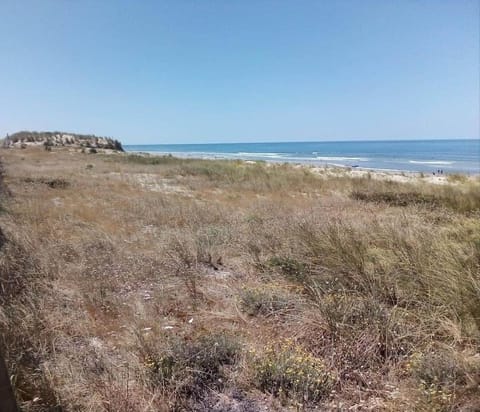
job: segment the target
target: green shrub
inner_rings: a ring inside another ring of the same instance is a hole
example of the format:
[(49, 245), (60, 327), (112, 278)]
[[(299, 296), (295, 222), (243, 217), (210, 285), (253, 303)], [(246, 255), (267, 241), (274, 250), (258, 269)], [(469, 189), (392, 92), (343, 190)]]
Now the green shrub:
[(465, 385), (467, 378), (467, 372), (459, 359), (456, 358), (454, 352), (440, 349), (422, 353), (414, 353), (410, 358), (407, 366), (411, 371), (412, 375), (418, 380), (424, 389), (431, 391), (449, 390), (453, 390), (456, 385)]
[(292, 258), (288, 257), (282, 257), (274, 256), (268, 260), (267, 265), (275, 269), (279, 270), (281, 274), (291, 280), (298, 281), (302, 281), (306, 278), (307, 270), (306, 265)]
[(425, 405), (424, 410), (463, 410), (463, 408), (454, 407), (457, 395), (460, 393), (464, 395), (470, 391), (478, 400), (478, 386), (472, 385), (475, 381), (476, 377), (480, 376), (480, 364), (477, 357), (463, 357), (457, 352), (451, 349), (437, 348), (424, 353), (416, 352), (411, 356), (407, 365), (407, 369), (419, 384), (419, 391), (421, 402)]
[(240, 345), (235, 339), (223, 334), (205, 335), (193, 341), (172, 341), (170, 346), (157, 355), (150, 355), (146, 357), (145, 364), (151, 370), (153, 382), (169, 388), (188, 397), (200, 398), (206, 389), (213, 389), (220, 390), (223, 386), (226, 378), (225, 367), (236, 363), (240, 350)]
[(299, 403), (316, 402), (329, 395), (336, 381), (335, 377), (327, 368), (322, 360), (311, 355), (291, 340), (287, 339), (280, 342), (271, 344), (265, 347), (263, 353), (259, 355), (254, 354), (253, 361), (254, 378), (257, 385), (263, 392), (270, 393), (281, 398), (293, 400)]
[(175, 164), (182, 161), (182, 159), (175, 158), (171, 155), (157, 156), (152, 156), (144, 154), (126, 154), (128, 155), (112, 158), (108, 158), (116, 161), (120, 160), (126, 163), (130, 163), (144, 165), (156, 165)]
[(272, 316), (284, 313), (290, 310), (294, 307), (293, 301), (285, 294), (275, 290), (268, 289), (266, 288), (246, 288), (242, 290), (240, 297), (241, 307), (249, 316)]

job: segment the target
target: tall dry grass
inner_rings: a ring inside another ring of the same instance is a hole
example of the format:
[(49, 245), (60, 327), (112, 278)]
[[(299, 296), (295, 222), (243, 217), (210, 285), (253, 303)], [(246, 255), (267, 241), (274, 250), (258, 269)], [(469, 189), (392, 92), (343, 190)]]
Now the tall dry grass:
[(435, 186), (420, 182), (408, 184), (345, 176), (332, 176), (288, 165), (131, 156), (113, 156), (28, 150), (2, 152), (10, 197), (4, 199), (0, 222), (6, 242), (0, 253), (0, 320), (2, 341), (18, 400), (24, 410), (158, 411), (181, 410), (211, 411), (302, 410), (476, 410), (478, 404), (480, 323), (480, 201), (477, 181), (456, 179), (452, 185)]

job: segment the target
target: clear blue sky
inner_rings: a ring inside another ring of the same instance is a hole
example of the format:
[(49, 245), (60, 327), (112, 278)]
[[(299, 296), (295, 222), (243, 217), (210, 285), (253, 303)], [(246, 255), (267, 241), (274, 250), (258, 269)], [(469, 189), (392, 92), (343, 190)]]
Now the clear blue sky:
[(1, 136), (20, 130), (60, 130), (111, 136), (129, 144), (374, 139), (479, 137), (479, 15), (479, 0), (330, 0), (270, 0), (143, 0), (0, 0), (0, 132)]

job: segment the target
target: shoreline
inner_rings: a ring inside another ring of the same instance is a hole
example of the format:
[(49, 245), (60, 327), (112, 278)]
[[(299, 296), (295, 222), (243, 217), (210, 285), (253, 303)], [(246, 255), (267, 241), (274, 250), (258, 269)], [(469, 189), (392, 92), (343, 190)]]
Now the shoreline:
[(444, 173), (440, 175), (426, 172), (406, 170), (372, 168), (368, 168), (356, 166), (341, 165), (327, 162), (320, 164), (310, 161), (303, 162), (299, 161), (290, 161), (271, 159), (251, 159), (224, 157), (195, 156), (195, 154), (182, 156), (178, 153), (134, 151), (126, 150), (125, 154), (129, 154), (158, 157), (171, 157), (180, 159), (203, 160), (216, 160), (237, 161), (249, 164), (264, 163), (268, 166), (275, 165), (288, 164), (295, 168), (306, 168), (318, 175), (329, 177), (338, 177), (343, 176), (356, 177), (360, 178), (369, 176), (377, 180), (392, 181), (403, 183), (415, 183), (422, 182), (434, 184), (456, 184), (454, 180), (449, 179), (449, 176), (461, 176), (461, 179), (470, 180), (476, 179), (480, 177), (480, 173), (470, 172), (472, 173), (458, 172)]
[(171, 155), (182, 158), (230, 159), (273, 162), (298, 163), (321, 167), (326, 166), (358, 168), (367, 170), (398, 173), (409, 172), (430, 174), (442, 170), (444, 174), (480, 175), (480, 165), (478, 159), (480, 148), (479, 142), (474, 139), (442, 140), (434, 139), (428, 141), (422, 140), (408, 141), (404, 140), (390, 141), (289, 142), (253, 143), (206, 143), (172, 144), (124, 145), (127, 152), (146, 152), (156, 155)]

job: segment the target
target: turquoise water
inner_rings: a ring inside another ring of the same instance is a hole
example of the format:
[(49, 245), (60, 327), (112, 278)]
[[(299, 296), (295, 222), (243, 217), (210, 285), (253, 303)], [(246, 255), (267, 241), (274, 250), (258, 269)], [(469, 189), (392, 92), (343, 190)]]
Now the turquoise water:
[(159, 153), (183, 157), (239, 159), (248, 160), (263, 160), (279, 162), (289, 162), (319, 165), (330, 165), (389, 170), (427, 172), (431, 173), (436, 172), (440, 169), (445, 173), (460, 172), (474, 174), (480, 173), (480, 141), (475, 139), (459, 139), (455, 140), (377, 141), (309, 142), (247, 143), (207, 144), (185, 144), (129, 145), (124, 146), (126, 151)]

